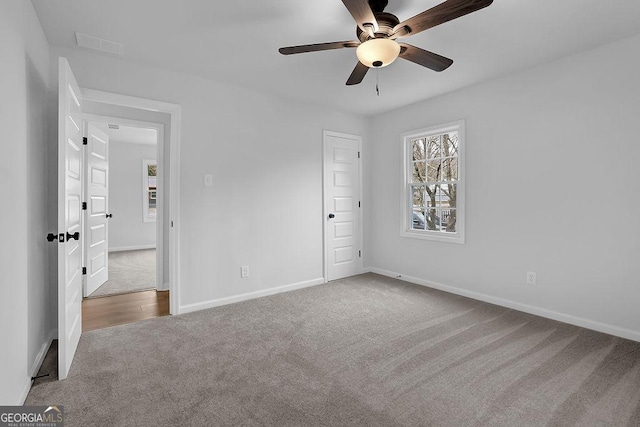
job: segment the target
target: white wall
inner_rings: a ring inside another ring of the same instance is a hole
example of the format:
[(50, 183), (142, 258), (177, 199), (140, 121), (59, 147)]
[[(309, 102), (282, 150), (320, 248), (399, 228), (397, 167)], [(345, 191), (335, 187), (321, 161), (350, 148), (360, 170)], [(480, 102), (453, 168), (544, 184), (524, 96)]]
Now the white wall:
[(0, 70), (0, 124), (3, 130), (3, 152), (0, 158), (0, 196), (2, 201), (0, 220), (5, 226), (3, 237), (5, 243), (0, 250), (0, 294), (0, 402), (0, 406), (21, 404), (30, 386), (30, 377), (34, 374), (53, 335), (55, 307), (51, 303), (51, 287), (55, 284), (50, 279), (50, 252), (57, 248), (45, 240), (48, 222), (47, 176), (52, 132), (47, 124), (50, 113), (50, 95), (48, 87), (49, 47), (31, 3), (27, 1), (13, 0), (0, 2), (0, 56), (4, 59)]
[(157, 145), (139, 144), (110, 140), (109, 145), (109, 211), (113, 216), (109, 221), (109, 250), (121, 250), (129, 248), (155, 247), (156, 241), (156, 222), (143, 222), (143, 212), (142, 197), (143, 191), (142, 160), (157, 160)]
[[(322, 130), (327, 129), (364, 135), (366, 122), (363, 117), (303, 104), (294, 103), (222, 83), (143, 66), (115, 58), (97, 55), (84, 51), (56, 50), (53, 54), (67, 56), (80, 86), (169, 102), (182, 105), (181, 186), (181, 305), (190, 307), (222, 298), (315, 280), (322, 277)], [(204, 173), (214, 174), (214, 187), (203, 188)], [(240, 279), (241, 265), (250, 265), (251, 278)]]
[[(414, 280), (434, 282), (454, 287), (456, 291), (640, 340), (639, 302), (640, 212), (640, 147), (638, 143), (640, 108), (640, 46), (640, 37), (634, 37), (530, 70), (465, 89), (373, 118), (373, 139), (368, 164), (372, 203), (367, 222), (367, 265), (390, 274), (411, 275)], [(447, 244), (400, 237), (401, 132), (457, 120), (466, 119), (467, 163), (467, 216), (465, 245)], [(537, 286), (525, 286), (525, 271), (537, 271)]]

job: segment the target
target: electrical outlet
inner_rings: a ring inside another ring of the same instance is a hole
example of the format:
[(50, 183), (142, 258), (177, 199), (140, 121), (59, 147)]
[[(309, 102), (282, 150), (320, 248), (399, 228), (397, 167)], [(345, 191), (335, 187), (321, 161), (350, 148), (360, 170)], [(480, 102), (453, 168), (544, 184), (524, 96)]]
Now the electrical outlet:
[(249, 276), (249, 266), (242, 266), (241, 269), (241, 278), (248, 278)]
[(203, 179), (203, 183), (205, 187), (212, 187), (213, 185), (213, 175), (209, 174), (205, 174)]
[(527, 272), (526, 275), (526, 284), (529, 285), (535, 285), (536, 283), (536, 273), (534, 272)]

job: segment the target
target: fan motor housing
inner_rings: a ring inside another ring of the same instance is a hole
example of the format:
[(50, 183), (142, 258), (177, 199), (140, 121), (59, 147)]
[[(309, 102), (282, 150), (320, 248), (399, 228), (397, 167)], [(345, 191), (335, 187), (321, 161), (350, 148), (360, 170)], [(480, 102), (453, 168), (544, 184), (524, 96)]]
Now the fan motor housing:
[(368, 0), (371, 10), (375, 13), (383, 12), (386, 7), (388, 4), (388, 0)]
[[(375, 32), (375, 38), (386, 38), (391, 35), (395, 26), (399, 24), (399, 19), (394, 15), (389, 13), (383, 12), (374, 13), (374, 14), (378, 24), (378, 31)], [(357, 37), (362, 43), (372, 38), (365, 32), (358, 27), (356, 27), (356, 33)]]

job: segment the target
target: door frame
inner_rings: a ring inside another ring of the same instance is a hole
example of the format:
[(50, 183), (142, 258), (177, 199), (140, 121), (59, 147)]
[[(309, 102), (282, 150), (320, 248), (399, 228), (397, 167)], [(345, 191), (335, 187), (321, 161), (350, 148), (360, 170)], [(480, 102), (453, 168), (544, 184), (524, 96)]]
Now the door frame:
[(329, 177), (327, 171), (327, 160), (326, 156), (327, 142), (327, 137), (334, 137), (357, 140), (358, 144), (358, 152), (360, 153), (359, 162), (359, 198), (361, 205), (357, 216), (358, 222), (358, 242), (363, 255), (359, 258), (358, 265), (359, 273), (363, 273), (364, 269), (363, 262), (364, 258), (363, 237), (363, 206), (364, 206), (362, 158), (362, 136), (327, 130), (323, 130), (322, 166), (323, 182), (322, 180), (323, 192), (322, 214), (323, 234), (323, 266), (324, 282), (328, 283), (328, 262), (329, 258), (328, 253), (328, 234), (327, 219), (329, 202), (328, 187)]
[(181, 106), (176, 104), (119, 94), (91, 89), (81, 88), (84, 100), (117, 106), (164, 113), (170, 115), (169, 158), (162, 158), (165, 169), (169, 174), (169, 182), (165, 189), (167, 190), (164, 194), (169, 196), (169, 209), (164, 214), (169, 224), (169, 255), (168, 266), (169, 270), (170, 314), (175, 315), (180, 313), (180, 217), (180, 154), (181, 132)]
[[(125, 126), (153, 129), (157, 131), (156, 152), (157, 164), (163, 165), (158, 170), (158, 182), (163, 183), (166, 165), (164, 161), (164, 124), (102, 115), (83, 113), (82, 115), (85, 125), (89, 123), (114, 124)], [(158, 204), (158, 216), (156, 222), (156, 290), (168, 290), (164, 288), (164, 273), (163, 266), (169, 261), (164, 259), (164, 231), (162, 226), (164, 219), (164, 203)], [(160, 201), (164, 201), (165, 193), (164, 185), (159, 185), (157, 192)], [(85, 253), (83, 248), (83, 255)]]

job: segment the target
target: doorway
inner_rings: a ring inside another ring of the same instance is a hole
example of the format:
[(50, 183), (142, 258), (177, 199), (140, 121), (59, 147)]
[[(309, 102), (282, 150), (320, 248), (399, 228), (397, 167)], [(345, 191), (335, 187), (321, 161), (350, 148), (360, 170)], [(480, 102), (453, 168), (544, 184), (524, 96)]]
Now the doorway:
[[(159, 153), (163, 147), (163, 125), (96, 115), (88, 117), (87, 181), (88, 218), (85, 234), (85, 264), (87, 268), (84, 298), (94, 298), (162, 288), (163, 278), (163, 259), (162, 255), (163, 229), (157, 226), (157, 219), (162, 216), (163, 187), (162, 182), (163, 165), (158, 163)], [(92, 164), (92, 140), (97, 135), (108, 146), (103, 168), (97, 170)], [(93, 199), (100, 199), (93, 187), (93, 175), (102, 176), (101, 170), (106, 170), (106, 183), (97, 189), (104, 193), (106, 188), (106, 212), (94, 211)], [(100, 260), (103, 254), (107, 259), (99, 264), (101, 271), (93, 267), (94, 259)], [(97, 233), (104, 220), (106, 216), (104, 231)], [(100, 241), (94, 241), (94, 234), (99, 235)]]
[[(164, 282), (163, 253), (164, 231), (161, 223), (164, 216), (164, 184), (165, 166), (162, 161), (164, 144), (164, 124), (92, 114), (85, 114), (84, 119), (88, 137), (85, 160), (86, 178), (85, 198), (88, 202), (85, 216), (84, 263), (87, 267), (84, 299), (82, 305), (82, 332), (163, 316), (169, 314), (169, 291), (162, 286)], [(97, 140), (107, 147), (103, 154), (95, 155), (92, 140)], [(106, 171), (106, 180), (97, 180), (101, 185), (94, 184), (94, 176), (102, 177), (101, 170)], [(96, 233), (102, 223), (106, 225), (103, 232)], [(93, 267), (97, 258), (99, 269)], [(105, 261), (99, 262), (104, 255)]]

